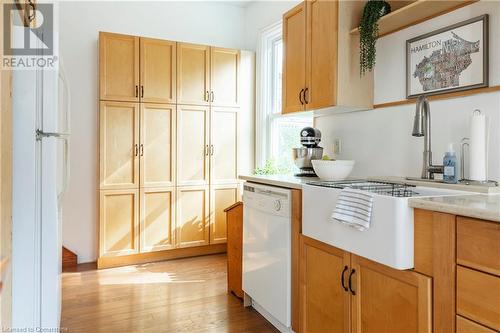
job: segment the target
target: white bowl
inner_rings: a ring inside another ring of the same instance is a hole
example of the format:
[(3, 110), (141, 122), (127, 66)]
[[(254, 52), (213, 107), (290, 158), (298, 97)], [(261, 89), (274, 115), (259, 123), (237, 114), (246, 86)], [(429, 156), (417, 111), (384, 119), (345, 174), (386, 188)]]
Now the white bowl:
[(312, 160), (313, 169), (320, 179), (328, 181), (343, 180), (347, 178), (352, 171), (356, 161), (350, 160)]

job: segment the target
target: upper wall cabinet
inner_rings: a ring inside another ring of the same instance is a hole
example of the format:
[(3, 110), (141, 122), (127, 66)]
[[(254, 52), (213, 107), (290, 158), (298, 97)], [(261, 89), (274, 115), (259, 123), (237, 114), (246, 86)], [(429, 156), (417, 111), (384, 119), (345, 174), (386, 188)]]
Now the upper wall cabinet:
[(141, 86), (140, 97), (142, 102), (172, 103), (176, 103), (176, 42), (146, 38), (140, 38), (140, 80)]
[(100, 32), (100, 44), (99, 49), (100, 61), (100, 100), (129, 101), (139, 101), (139, 37)]
[(364, 1), (346, 1), (312, 0), (300, 4), (285, 14), (283, 18), (284, 56), (283, 67), (283, 106), (282, 113), (288, 113), (332, 107), (341, 107), (349, 109), (370, 109), (373, 104), (373, 74), (369, 73), (360, 78), (359, 61), (359, 39), (349, 34), (350, 29), (358, 24)]
[(208, 105), (210, 100), (210, 74), (209, 70), (210, 64), (210, 47), (208, 46), (183, 43), (178, 43), (177, 64), (177, 89), (178, 103), (181, 104)]
[(127, 101), (157, 103), (176, 103), (176, 42), (101, 32), (100, 37), (100, 100)]

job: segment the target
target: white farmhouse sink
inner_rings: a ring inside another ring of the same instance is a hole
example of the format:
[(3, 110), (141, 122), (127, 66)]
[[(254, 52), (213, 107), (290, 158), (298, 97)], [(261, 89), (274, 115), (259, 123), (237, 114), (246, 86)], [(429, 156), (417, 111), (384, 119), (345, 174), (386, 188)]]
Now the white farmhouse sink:
[[(302, 231), (304, 235), (341, 249), (372, 260), (379, 263), (401, 270), (414, 268), (414, 230), (413, 209), (408, 206), (409, 197), (396, 197), (385, 194), (374, 194), (371, 223), (370, 228), (363, 232), (342, 223), (332, 221), (330, 217), (342, 188), (323, 187), (323, 183), (319, 182), (314, 185), (303, 185)], [(420, 197), (464, 195), (462, 191), (447, 190), (424, 187), (412, 187), (413, 197)]]

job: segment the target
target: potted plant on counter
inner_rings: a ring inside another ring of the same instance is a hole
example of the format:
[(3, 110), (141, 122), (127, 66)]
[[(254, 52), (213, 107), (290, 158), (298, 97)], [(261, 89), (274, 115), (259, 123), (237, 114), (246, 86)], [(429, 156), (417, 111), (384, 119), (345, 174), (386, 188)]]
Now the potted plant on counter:
[(373, 70), (376, 62), (376, 42), (378, 38), (378, 22), (381, 17), (391, 12), (391, 7), (389, 3), (383, 0), (369, 0), (365, 5), (359, 26), (360, 40), (360, 74), (363, 75), (367, 72)]

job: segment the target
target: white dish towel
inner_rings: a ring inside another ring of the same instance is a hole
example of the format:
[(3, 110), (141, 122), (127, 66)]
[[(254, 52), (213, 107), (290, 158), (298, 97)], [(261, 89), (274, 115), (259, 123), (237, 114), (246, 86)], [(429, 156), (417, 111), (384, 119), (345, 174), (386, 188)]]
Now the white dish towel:
[(343, 188), (337, 201), (336, 206), (331, 216), (331, 219), (336, 222), (344, 223), (361, 231), (363, 231), (369, 228), (371, 219), (373, 203), (373, 195), (364, 191), (357, 190), (349, 188)]

